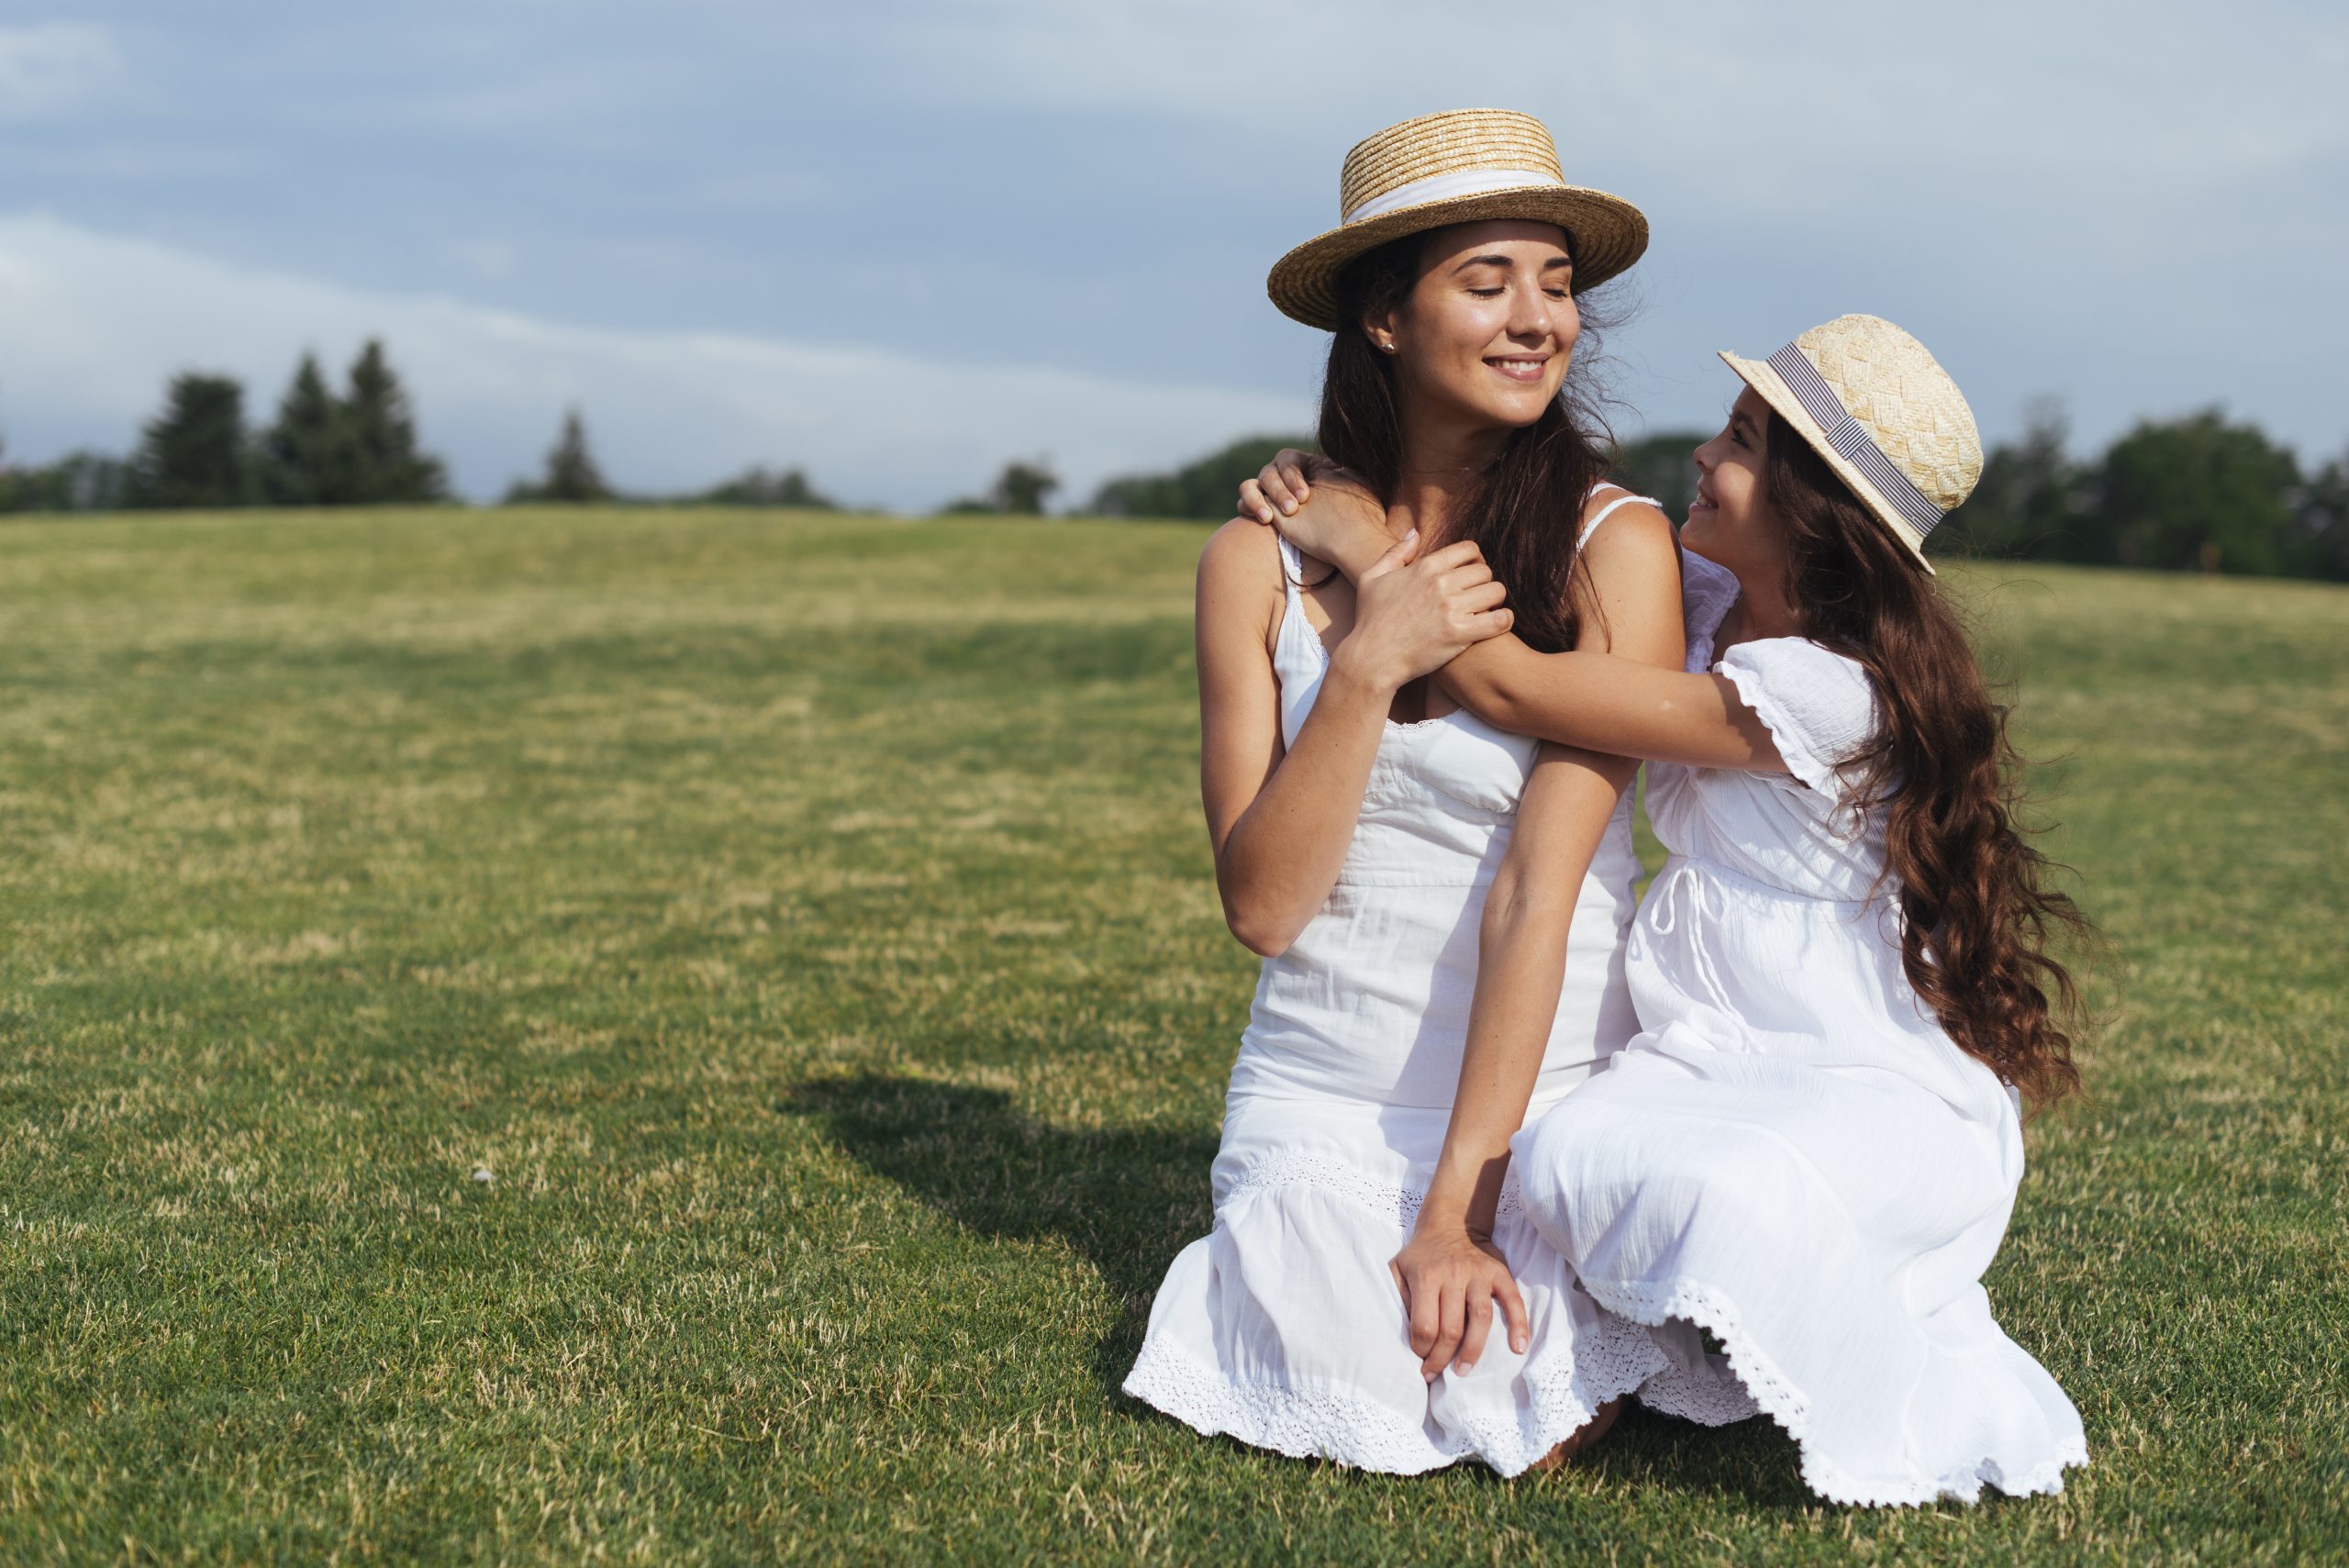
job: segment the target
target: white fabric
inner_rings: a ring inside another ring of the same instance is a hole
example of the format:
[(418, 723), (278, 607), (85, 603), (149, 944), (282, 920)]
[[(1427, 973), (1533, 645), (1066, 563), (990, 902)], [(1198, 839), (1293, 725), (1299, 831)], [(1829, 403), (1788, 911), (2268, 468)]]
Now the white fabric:
[[(1800, 1440), (1806, 1483), (1834, 1502), (1901, 1505), (1977, 1496), (1985, 1483), (2011, 1493), (2060, 1491), (2064, 1467), (2087, 1462), (2078, 1416), (2049, 1374), (1998, 1329), (1979, 1279), (2000, 1243), (2024, 1166), (2018, 1098), (1988, 1068), (1960, 1051), (1907, 984), (1889, 897), (1867, 897), (1884, 868), (1882, 809), (1857, 804), (1839, 766), (1865, 743), (1876, 722), (1872, 687), (1853, 661), (1795, 639), (1747, 642), (1712, 659), (1714, 631), (1735, 595), (1735, 580), (1709, 562), (1685, 555), (1691, 669), (1722, 672), (1766, 723), (1798, 778), (1652, 764), (1650, 817), (1672, 856), (1642, 903), (1627, 957), (1642, 1030), (1596, 1079), (1518, 1134), (1512, 1162), (1527, 1215), (1601, 1306), (1650, 1326), (1674, 1367), (1642, 1387), (1644, 1402), (1715, 1423), (1765, 1411)], [(1727, 1356), (1706, 1355), (1692, 1324), (1717, 1335)]]
[(1393, 211), (1433, 202), (1508, 190), (1539, 188), (1555, 191), (1566, 188), (1556, 175), (1540, 171), (1480, 169), (1429, 177), (1406, 183), (1371, 198), (1342, 217), (1341, 222), (1350, 225), (1369, 220)]
[[(1470, 1011), (1483, 899), (1508, 842), (1538, 745), (1459, 712), (1416, 724), (1387, 722), (1353, 840), (1330, 898), (1286, 952), (1265, 962), (1230, 1084), (1220, 1150), (1212, 1172), (1214, 1229), (1178, 1255), (1162, 1286), (1126, 1391), (1198, 1429), (1280, 1451), (1394, 1473), (1419, 1473), (1473, 1454), (1504, 1474), (1520, 1473), (1614, 1398), (1670, 1364), (1644, 1329), (1598, 1310), (1528, 1220), (1512, 1187), (1503, 1198), (1494, 1234), (1532, 1315), (1531, 1346), (1519, 1356), (1497, 1330), (1473, 1371), (1423, 1382), (1389, 1261), (1406, 1241), (1444, 1139)], [(1628, 797), (1606, 829), (1574, 915), (1565, 977), (1530, 1117), (1555, 1104), (1637, 1028), (1621, 965), (1636, 875)], [(1285, 741), (1294, 744), (1325, 674), (1327, 657), (1294, 585), (1299, 562), (1282, 546), (1289, 585), (1275, 651)]]

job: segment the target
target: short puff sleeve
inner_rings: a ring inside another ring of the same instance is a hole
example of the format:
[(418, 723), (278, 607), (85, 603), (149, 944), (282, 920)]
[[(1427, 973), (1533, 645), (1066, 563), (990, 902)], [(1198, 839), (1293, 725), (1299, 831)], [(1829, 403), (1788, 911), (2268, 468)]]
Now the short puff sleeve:
[(1880, 725), (1874, 684), (1861, 663), (1803, 638), (1775, 638), (1737, 644), (1714, 663), (1715, 672), (1731, 680), (1742, 701), (1764, 720), (1790, 774), (1826, 798), (1841, 801), (1849, 784), (1837, 772), (1868, 747)]

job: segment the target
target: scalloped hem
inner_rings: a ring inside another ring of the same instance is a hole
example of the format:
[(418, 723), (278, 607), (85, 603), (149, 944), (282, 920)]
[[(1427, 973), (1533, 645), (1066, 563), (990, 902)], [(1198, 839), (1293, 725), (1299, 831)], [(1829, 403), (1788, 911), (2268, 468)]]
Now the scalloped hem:
[(1293, 1458), (1316, 1458), (1381, 1473), (1420, 1474), (1474, 1457), (1503, 1475), (1514, 1478), (1595, 1418), (1599, 1407), (1630, 1393), (1669, 1362), (1644, 1333), (1627, 1321), (1603, 1340), (1603, 1350), (1562, 1372), (1533, 1378), (1531, 1398), (1514, 1419), (1463, 1420), (1463, 1430), (1432, 1439), (1424, 1424), (1414, 1426), (1380, 1403), (1341, 1392), (1235, 1381), (1223, 1371), (1159, 1340), (1147, 1340), (1122, 1385), (1123, 1392), (1206, 1435), (1221, 1435)]
[[(1901, 1485), (1861, 1482), (1816, 1450), (1809, 1436), (1810, 1402), (1781, 1373), (1743, 1327), (1742, 1317), (1722, 1294), (1697, 1282), (1682, 1280), (1666, 1286), (1640, 1282), (1599, 1282), (1584, 1279), (1582, 1287), (1608, 1311), (1653, 1328), (1674, 1318), (1694, 1321), (1719, 1340), (1753, 1408), (1731, 1415), (1731, 1403), (1691, 1398), (1654, 1407), (1714, 1426), (1758, 1413), (1767, 1415), (1798, 1444), (1804, 1485), (1831, 1502), (1863, 1507), (1925, 1507), (1948, 1499), (1976, 1504), (1986, 1483), (2010, 1496), (2060, 1495), (2065, 1470), (2087, 1464), (2085, 1442), (2062, 1443), (2052, 1456), (2010, 1477), (1995, 1459), (1984, 1458), (1971, 1470)], [(1709, 1408), (1722, 1413), (1715, 1419), (1703, 1413)]]

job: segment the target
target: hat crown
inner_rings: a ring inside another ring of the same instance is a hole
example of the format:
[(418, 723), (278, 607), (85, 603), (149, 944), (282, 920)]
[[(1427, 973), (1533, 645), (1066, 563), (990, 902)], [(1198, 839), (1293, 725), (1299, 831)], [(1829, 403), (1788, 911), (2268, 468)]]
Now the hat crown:
[(1540, 118), (1520, 112), (1492, 109), (1443, 111), (1407, 120), (1383, 129), (1355, 145), (1345, 157), (1341, 178), (1341, 222), (1347, 220), (1365, 204), (1412, 183), (1438, 176), (1484, 170), (1524, 172), (1561, 186), (1566, 183), (1552, 136)]
[(1954, 381), (1920, 340), (1891, 322), (1870, 315), (1846, 315), (1799, 334), (1793, 345), (1812, 363), (1845, 410), (1861, 426), (1895, 467), (1942, 512), (1952, 511), (1973, 492), (1983, 467), (1983, 454), (1974, 414)]

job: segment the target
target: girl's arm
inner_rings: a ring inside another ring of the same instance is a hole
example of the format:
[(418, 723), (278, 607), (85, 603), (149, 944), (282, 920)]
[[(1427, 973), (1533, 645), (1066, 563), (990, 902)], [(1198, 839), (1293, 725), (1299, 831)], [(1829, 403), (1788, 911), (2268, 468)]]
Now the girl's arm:
[(1584, 877), (1635, 762), (1544, 745), (1520, 805), (1514, 834), (1487, 893), (1480, 930), (1479, 960), (1457, 1095), (1438, 1165), (1411, 1238), (1391, 1265), (1409, 1314), (1410, 1342), (1431, 1381), (1449, 1361), (1465, 1373), (1482, 1352), (1498, 1301), (1513, 1349), (1522, 1353), (1530, 1332), (1523, 1299), (1491, 1235), (1512, 1136), (1522, 1126), (1553, 1022), (1563, 984), (1569, 933)]
[[(1434, 680), (1459, 703), (1498, 728), (1573, 746), (1642, 759), (1761, 772), (1787, 771), (1769, 729), (1723, 675), (1683, 673), (1677, 655), (1665, 667), (1583, 647), (1567, 652), (1542, 653), (1510, 634), (1483, 640), (1435, 673)], [(1382, 508), (1361, 489), (1324, 473), (1303, 499), (1289, 501), (1276, 526), (1298, 546), (1351, 575), (1376, 557), (1366, 552), (1385, 535)], [(1668, 573), (1677, 602), (1677, 549), (1657, 550), (1657, 527), (1669, 540), (1669, 524), (1651, 507), (1626, 506), (1601, 526), (1586, 548), (1595, 573), (1601, 554), (1627, 557), (1625, 569), (1634, 576), (1657, 580)], [(1625, 528), (1637, 516), (1642, 526)]]
[[(1512, 1347), (1523, 1349), (1526, 1314), (1490, 1236), (1511, 1136), (1521, 1127), (1555, 1017), (1573, 917), (1586, 873), (1637, 763), (1625, 758), (1544, 745), (1520, 804), (1514, 832), (1484, 907), (1477, 973), (1458, 1090), (1444, 1145), (1411, 1240), (1396, 1261), (1396, 1274), (1410, 1309), (1411, 1342), (1431, 1378), (1454, 1355), (1464, 1372), (1482, 1351), (1497, 1297), (1510, 1319)], [(1614, 651), (1617, 662), (1637, 671), (1679, 661), (1684, 648), (1675, 552), (1668, 524), (1652, 508), (1623, 507), (1589, 539), (1583, 559), (1594, 607), (1581, 617), (1578, 647)]]
[(1252, 951), (1268, 957), (1285, 951), (1327, 898), (1347, 850), (1394, 693), (1403, 684), (1508, 623), (1472, 544), (1450, 546), (1410, 566), (1416, 538), (1394, 545), (1362, 576), (1354, 628), (1336, 650), (1294, 750), (1284, 752), (1269, 642), (1282, 605), (1279, 557), (1269, 532), (1236, 522), (1217, 532), (1202, 554), (1198, 573), (1196, 631), (1202, 720), (1201, 784), (1222, 904), (1231, 930)]

